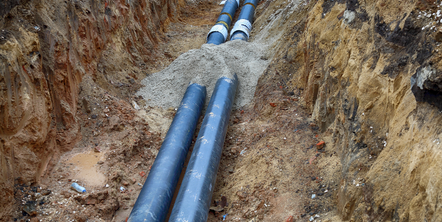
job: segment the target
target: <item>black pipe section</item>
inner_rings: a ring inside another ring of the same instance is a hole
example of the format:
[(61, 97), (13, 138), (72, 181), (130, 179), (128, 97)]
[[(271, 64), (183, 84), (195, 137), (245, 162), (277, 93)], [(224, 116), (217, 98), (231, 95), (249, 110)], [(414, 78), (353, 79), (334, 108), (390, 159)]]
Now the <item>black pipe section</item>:
[(252, 25), (254, 16), (254, 12), (258, 2), (258, 0), (246, 0), (243, 7), (242, 7), (238, 20), (231, 31), (230, 36), (230, 40), (234, 40), (239, 39), (244, 41), (248, 41), (251, 29), (252, 29)]
[(160, 222), (165, 221), (186, 157), (193, 137), (196, 126), (204, 105), (206, 94), (206, 87), (195, 83), (189, 85), (164, 140), (149, 174), (135, 204), (127, 221), (129, 222), (150, 221)]
[(218, 45), (224, 43), (227, 39), (228, 31), (232, 22), (233, 16), (234, 16), (236, 11), (239, 6), (239, 0), (226, 0), (225, 4), (218, 19), (216, 23), (211, 29), (208, 34), (207, 39), (207, 44), (213, 44)]
[(213, 192), (215, 185), (218, 168), (223, 147), (232, 106), (238, 84), (236, 73), (233, 78), (221, 77), (217, 82), (213, 94), (211, 98), (196, 142), (184, 177), (170, 217), (169, 222), (183, 221), (200, 222), (206, 222), (208, 217), (209, 209)]

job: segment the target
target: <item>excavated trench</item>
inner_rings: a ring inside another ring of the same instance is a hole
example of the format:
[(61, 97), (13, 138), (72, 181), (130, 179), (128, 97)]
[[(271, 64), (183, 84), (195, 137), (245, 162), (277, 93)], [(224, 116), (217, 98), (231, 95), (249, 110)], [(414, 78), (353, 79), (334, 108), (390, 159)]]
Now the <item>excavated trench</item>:
[[(218, 77), (236, 72), (239, 85), (229, 122), (207, 221), (440, 221), (442, 213), (438, 199), (442, 191), (440, 141), (442, 137), (440, 40), (441, 2), (373, 0), (369, 1), (339, 0), (259, 1), (249, 41), (229, 41), (218, 46), (204, 45), (207, 33), (215, 22), (222, 7), (216, 2), (180, 1), (32, 1), (3, 1), (0, 5), (0, 164), (0, 188), (2, 195), (0, 217), (2, 221), (125, 221), (129, 214), (147, 177), (188, 83), (192, 81), (207, 85), (208, 100)], [(87, 188), (82, 195), (68, 188), (73, 181)], [(196, 131), (201, 127), (202, 116)]]

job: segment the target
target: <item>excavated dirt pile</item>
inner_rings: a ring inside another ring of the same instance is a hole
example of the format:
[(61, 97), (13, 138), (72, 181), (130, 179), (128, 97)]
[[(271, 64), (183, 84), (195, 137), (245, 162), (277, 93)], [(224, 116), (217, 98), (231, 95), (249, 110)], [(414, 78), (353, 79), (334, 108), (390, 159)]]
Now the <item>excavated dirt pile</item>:
[[(441, 221), (442, 172), (442, 65), (441, 61), (442, 23), (442, 2), (423, 0), (263, 0), (258, 3), (250, 42), (234, 41), (217, 46), (203, 44), (222, 7), (213, 1), (61, 1), (57, 0), (23, 1), (8, 0), (0, 2), (0, 195), (0, 221), (125, 221), (131, 210), (153, 163), (189, 81), (208, 85), (209, 100), (216, 78), (238, 73), (240, 83), (223, 150), (208, 221)], [(74, 181), (85, 187), (87, 192), (81, 195), (68, 187)]]
[(234, 107), (241, 107), (247, 104), (252, 100), (259, 77), (267, 67), (269, 63), (267, 56), (268, 46), (264, 44), (243, 42), (241, 41), (232, 41), (218, 46), (205, 44), (200, 49), (192, 50), (180, 56), (165, 69), (146, 78), (141, 83), (146, 86), (142, 88), (136, 94), (143, 96), (147, 106), (159, 106), (165, 108), (174, 107), (178, 107), (186, 89), (189, 83), (197, 83), (207, 87), (207, 92), (206, 105), (208, 103), (216, 82), (219, 77), (226, 76), (232, 78), (233, 74), (237, 74), (239, 81), (238, 91), (234, 103)]

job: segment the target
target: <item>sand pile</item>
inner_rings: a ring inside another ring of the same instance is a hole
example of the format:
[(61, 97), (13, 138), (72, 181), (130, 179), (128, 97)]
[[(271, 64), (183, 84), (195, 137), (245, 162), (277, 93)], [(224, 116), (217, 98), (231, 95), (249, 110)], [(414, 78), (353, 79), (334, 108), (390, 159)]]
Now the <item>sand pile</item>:
[(178, 107), (180, 102), (189, 83), (198, 83), (207, 87), (206, 107), (217, 80), (220, 76), (232, 76), (235, 72), (238, 76), (239, 84), (234, 104), (234, 108), (238, 108), (248, 104), (252, 100), (258, 79), (263, 72), (267, 67), (269, 63), (267, 52), (267, 46), (259, 43), (236, 40), (227, 42), (217, 46), (210, 44), (204, 44), (201, 49), (191, 50), (181, 55), (165, 69), (160, 72), (150, 75), (141, 82), (145, 87), (141, 88), (137, 95), (141, 95), (146, 101), (147, 106), (157, 106), (165, 108), (174, 107)]

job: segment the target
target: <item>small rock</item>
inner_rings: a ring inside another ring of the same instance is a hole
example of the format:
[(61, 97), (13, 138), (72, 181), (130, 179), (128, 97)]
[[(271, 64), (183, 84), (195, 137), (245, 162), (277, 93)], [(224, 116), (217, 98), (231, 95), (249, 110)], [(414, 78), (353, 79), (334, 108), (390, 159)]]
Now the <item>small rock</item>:
[(142, 171), (138, 174), (142, 177), (143, 177), (147, 174), (143, 171)]
[(130, 77), (129, 82), (132, 84), (136, 83), (135, 82), (135, 80), (131, 78)]
[(123, 180), (122, 185), (127, 186), (130, 184), (126, 181), (124, 181)]
[(134, 109), (139, 110), (140, 110), (140, 108), (136, 102), (134, 101), (132, 101), (132, 106), (133, 104)]
[(211, 206), (209, 209), (216, 212), (220, 212), (224, 210), (225, 209), (221, 206), (220, 205), (216, 206)]
[(134, 184), (136, 183), (136, 179), (135, 178), (131, 178), (131, 183)]
[(91, 112), (91, 109), (90, 109), (88, 101), (84, 98), (82, 100), (83, 106), (86, 112), (89, 113)]
[(91, 115), (91, 119), (96, 119), (98, 116), (96, 114), (92, 114), (94, 115)]
[(60, 194), (66, 198), (68, 198), (72, 196), (73, 195), (69, 192), (64, 190), (63, 192), (62, 190)]
[(229, 167), (228, 170), (228, 171), (231, 175), (234, 171), (233, 167)]
[(51, 194), (51, 190), (45, 189), (43, 191), (42, 189), (40, 193), (45, 196)]
[(320, 150), (324, 147), (325, 143), (326, 142), (322, 141), (316, 144), (318, 150)]
[(286, 220), (285, 222), (293, 222), (294, 221), (293, 216), (289, 216)]
[(223, 196), (221, 197), (221, 201), (219, 201), (219, 205), (220, 205), (224, 208), (226, 205), (227, 207), (227, 197)]
[(316, 196), (316, 194), (312, 194), (312, 197), (310, 198), (314, 199)]
[(239, 191), (236, 193), (237, 195), (241, 200), (246, 198), (247, 196), (248, 195), (243, 192)]
[(120, 120), (120, 118), (119, 117), (115, 115), (116, 116), (112, 116), (109, 120), (109, 124), (111, 128), (117, 125), (118, 125), (118, 124)]
[(35, 201), (28, 201), (23, 208), (23, 211), (29, 215), (32, 216), (36, 216), (37, 214), (36, 206), (34, 205), (36, 205)]
[(442, 32), (439, 31), (436, 35), (435, 38), (436, 41), (441, 42), (442, 42)]
[(94, 150), (96, 152), (101, 152), (101, 148), (97, 147), (95, 147)]

